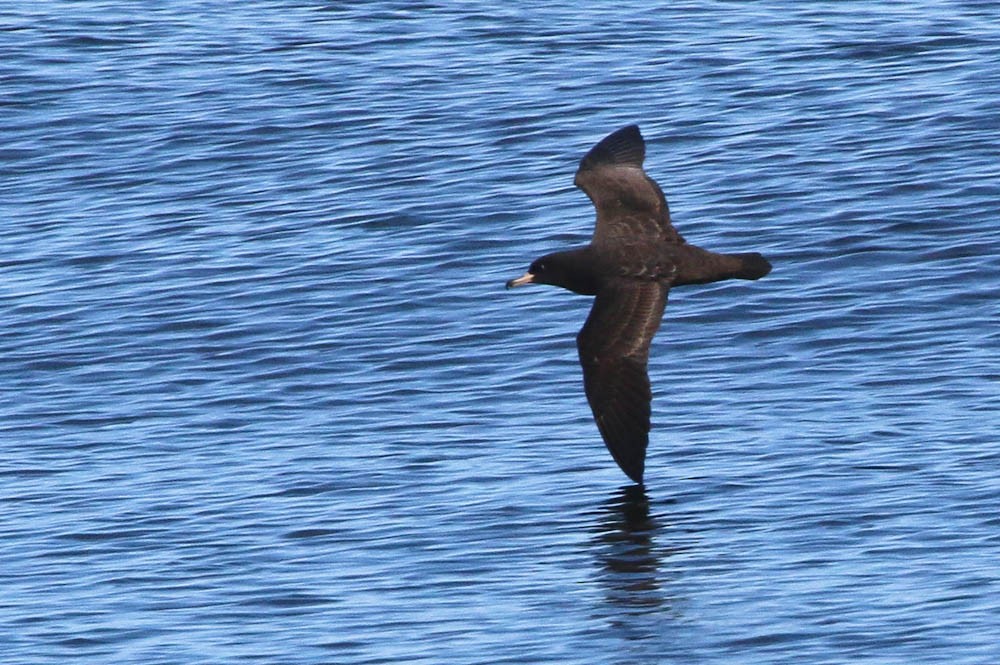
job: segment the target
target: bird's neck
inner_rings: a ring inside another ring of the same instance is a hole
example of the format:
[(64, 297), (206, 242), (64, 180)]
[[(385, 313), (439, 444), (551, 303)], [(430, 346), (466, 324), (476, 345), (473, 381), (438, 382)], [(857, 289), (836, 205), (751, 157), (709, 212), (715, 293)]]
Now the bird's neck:
[(596, 295), (600, 287), (600, 271), (595, 261), (591, 248), (587, 246), (559, 253), (560, 263), (563, 267), (565, 272), (564, 279), (559, 285), (573, 292), (584, 295)]

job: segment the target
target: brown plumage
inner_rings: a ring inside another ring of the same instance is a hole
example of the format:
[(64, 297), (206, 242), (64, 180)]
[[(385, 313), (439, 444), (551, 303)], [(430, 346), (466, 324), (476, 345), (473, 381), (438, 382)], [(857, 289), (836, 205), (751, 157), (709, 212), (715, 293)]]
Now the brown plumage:
[(755, 280), (769, 273), (772, 265), (758, 253), (719, 254), (688, 244), (671, 224), (667, 202), (660, 188), (642, 169), (646, 146), (636, 125), (618, 130), (596, 144), (582, 160), (573, 182), (588, 195), (598, 212), (594, 234), (588, 246), (546, 255), (534, 261), (525, 275), (507, 283), (508, 288), (529, 283), (553, 284), (581, 294), (596, 296), (588, 319), (576, 339), (584, 377), (585, 392), (601, 435), (618, 465), (635, 482), (642, 483), (651, 412), (651, 391), (647, 368), (650, 344), (659, 326), (671, 287), (734, 278)]

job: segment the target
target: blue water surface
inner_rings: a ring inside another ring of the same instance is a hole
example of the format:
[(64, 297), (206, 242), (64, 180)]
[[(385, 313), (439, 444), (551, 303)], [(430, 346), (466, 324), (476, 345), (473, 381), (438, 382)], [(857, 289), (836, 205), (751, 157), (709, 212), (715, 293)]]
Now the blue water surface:
[[(1000, 663), (1000, 102), (1000, 20), (993, 2), (552, 2), (89, 2), (13, 0), (0, 13), (0, 663), (727, 663)], [(572, 181), (578, 159), (601, 136), (634, 121), (647, 137), (647, 171), (664, 187), (678, 228), (690, 242), (719, 251), (761, 251), (775, 264), (767, 279), (675, 289), (652, 351), (653, 425), (644, 490), (631, 485), (604, 449), (583, 396), (574, 340), (590, 300), (548, 287), (505, 292), (502, 285), (542, 254), (588, 240), (594, 211)]]

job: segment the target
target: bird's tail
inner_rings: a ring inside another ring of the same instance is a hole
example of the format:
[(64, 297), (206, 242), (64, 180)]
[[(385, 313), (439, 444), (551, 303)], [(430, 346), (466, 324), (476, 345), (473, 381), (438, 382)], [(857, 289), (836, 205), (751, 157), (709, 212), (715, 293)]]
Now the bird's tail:
[(771, 270), (771, 265), (760, 253), (723, 254), (711, 252), (691, 245), (682, 245), (683, 251), (678, 252), (678, 272), (673, 281), (673, 285), (704, 284), (733, 278), (755, 280), (767, 275)]
[(772, 269), (771, 264), (760, 254), (755, 252), (730, 255), (736, 258), (740, 259), (740, 267), (734, 272), (733, 277), (741, 279), (752, 280), (757, 280), (767, 275)]

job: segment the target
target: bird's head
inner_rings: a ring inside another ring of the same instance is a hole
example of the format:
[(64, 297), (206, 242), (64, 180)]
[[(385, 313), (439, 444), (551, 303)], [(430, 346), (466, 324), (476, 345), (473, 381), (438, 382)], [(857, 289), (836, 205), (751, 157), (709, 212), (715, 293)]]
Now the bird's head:
[(574, 251), (560, 252), (546, 255), (533, 261), (524, 275), (520, 277), (507, 282), (506, 287), (511, 288), (528, 284), (546, 284), (558, 286), (579, 293), (594, 293), (589, 276), (584, 253), (579, 250)]
[(550, 254), (537, 259), (532, 262), (524, 275), (506, 282), (506, 288), (511, 288), (528, 284), (539, 284), (562, 285), (560, 278), (566, 276), (565, 263), (558, 254)]

